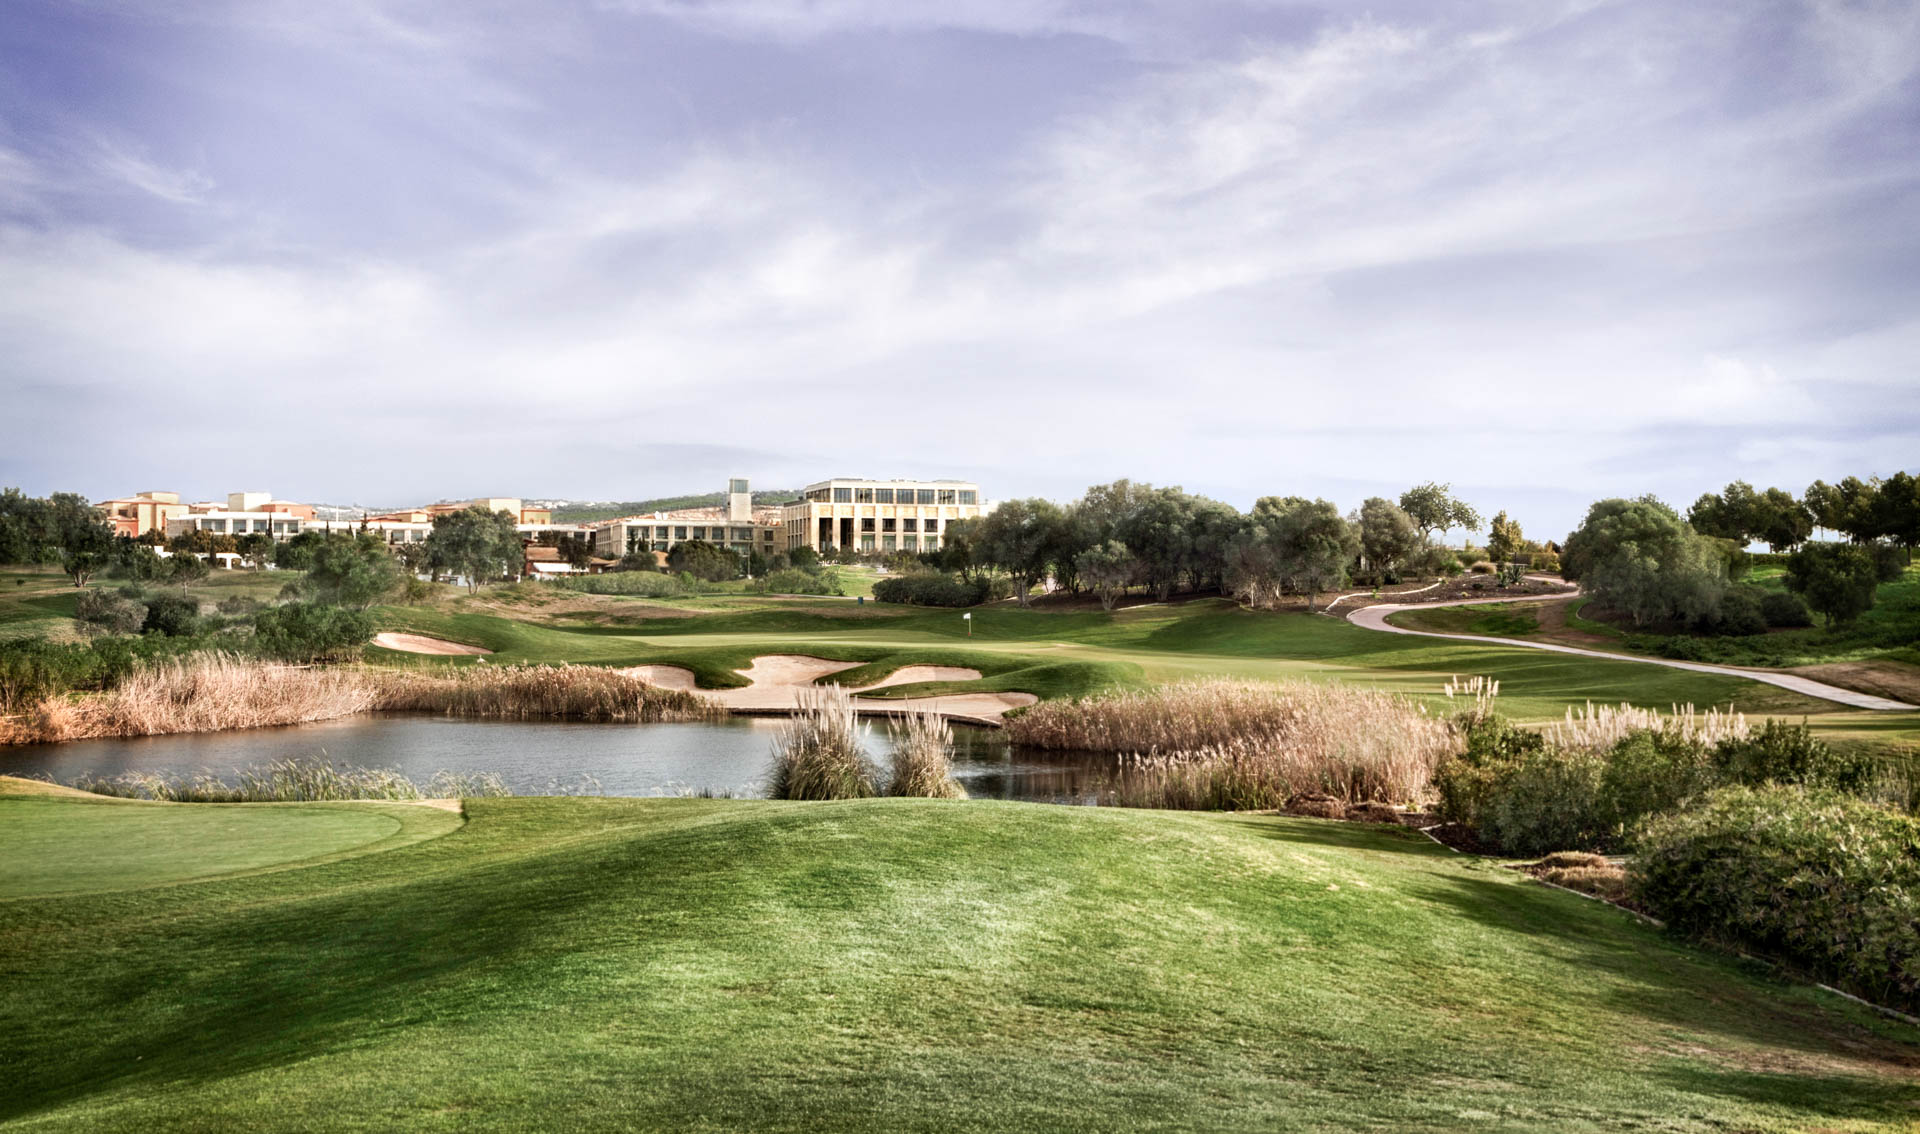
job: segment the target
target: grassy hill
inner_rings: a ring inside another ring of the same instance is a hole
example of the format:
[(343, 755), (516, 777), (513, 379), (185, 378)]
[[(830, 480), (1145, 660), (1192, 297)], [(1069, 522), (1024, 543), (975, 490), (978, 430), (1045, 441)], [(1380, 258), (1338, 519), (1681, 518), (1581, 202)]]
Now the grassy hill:
[[(146, 826), (158, 817), (215, 845), (235, 815), (308, 823), (315, 808), (93, 802), (45, 795), (0, 800), (0, 943), (8, 994), (0, 1000), (0, 1123), (24, 1129), (911, 1130), (1765, 1130), (1905, 1128), (1916, 1100), (1914, 1033), (1805, 986), (1784, 985), (1674, 941), (1619, 912), (1442, 850), (1414, 832), (1279, 818), (896, 800), (835, 804), (573, 798), (471, 801), (464, 827), (350, 858), (323, 838), (308, 862), (231, 863), (239, 872), (193, 881)], [(95, 854), (104, 828), (113, 826), (123, 889), (57, 894), (65, 851)], [(334, 813), (393, 812), (394, 805), (341, 804)]]

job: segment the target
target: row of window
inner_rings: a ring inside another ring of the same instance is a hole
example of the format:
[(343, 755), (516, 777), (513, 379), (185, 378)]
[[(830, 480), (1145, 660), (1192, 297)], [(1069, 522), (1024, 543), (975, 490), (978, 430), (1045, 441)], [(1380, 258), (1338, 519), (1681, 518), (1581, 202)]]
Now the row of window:
[[(920, 521), (911, 518), (897, 521), (901, 526), (899, 530), (909, 533), (917, 532)], [(883, 519), (879, 521), (880, 526), (879, 531), (889, 533), (896, 531), (896, 519)], [(861, 519), (861, 531), (865, 533), (874, 533), (876, 521), (871, 518)], [(924, 522), (925, 531), (932, 533), (938, 531), (940, 520), (927, 518)]]
[[(233, 519), (230, 533), (228, 526), (229, 521), (224, 518), (200, 518), (193, 521), (199, 530), (223, 534), (247, 534), (249, 521), (245, 519)], [(286, 534), (297, 533), (300, 529), (300, 520), (272, 521), (254, 518), (251, 523), (251, 531), (255, 533), (273, 533)]]
[[(831, 489), (831, 502), (836, 503), (948, 505), (960, 504), (973, 505), (978, 503), (976, 490), (867, 488), (836, 487)], [(808, 499), (823, 502), (828, 499), (827, 490), (821, 489), (808, 493)]]

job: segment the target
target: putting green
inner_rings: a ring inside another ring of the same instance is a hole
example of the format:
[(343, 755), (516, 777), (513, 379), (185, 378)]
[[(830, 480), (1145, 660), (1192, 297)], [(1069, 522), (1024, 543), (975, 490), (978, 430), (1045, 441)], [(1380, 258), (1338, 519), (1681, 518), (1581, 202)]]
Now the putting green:
[(47, 795), (0, 795), (0, 900), (54, 894), (112, 891), (206, 879), (224, 875), (390, 849), (451, 831), (462, 823), (459, 814), (419, 805), (378, 803), (252, 804), (248, 805), (168, 804), (105, 800), (94, 802)]

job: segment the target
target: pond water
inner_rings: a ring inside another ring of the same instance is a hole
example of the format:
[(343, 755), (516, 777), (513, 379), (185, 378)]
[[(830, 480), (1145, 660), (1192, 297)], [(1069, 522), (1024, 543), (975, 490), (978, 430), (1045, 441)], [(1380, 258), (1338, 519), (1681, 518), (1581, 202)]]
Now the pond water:
[[(720, 722), (635, 724), (495, 721), (404, 715), (373, 715), (301, 726), (231, 732), (101, 740), (0, 748), (0, 774), (49, 776), (65, 784), (84, 774), (113, 776), (126, 771), (229, 775), (237, 768), (291, 758), (324, 756), (341, 765), (394, 769), (422, 784), (440, 770), (495, 773), (517, 794), (578, 792), (625, 796), (673, 795), (704, 789), (754, 797), (762, 793), (779, 718), (734, 717)], [(956, 726), (954, 773), (970, 797), (1070, 803), (1093, 803), (1113, 762), (1104, 757), (1015, 750), (997, 730)], [(870, 754), (883, 761), (889, 749), (884, 722), (861, 721), (861, 736)]]

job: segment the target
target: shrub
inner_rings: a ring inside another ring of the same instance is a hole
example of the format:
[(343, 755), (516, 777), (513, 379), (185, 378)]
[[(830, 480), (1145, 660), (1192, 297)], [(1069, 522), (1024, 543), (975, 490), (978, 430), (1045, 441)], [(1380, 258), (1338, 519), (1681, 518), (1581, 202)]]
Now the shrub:
[(808, 571), (789, 568), (769, 572), (749, 585), (749, 589), (757, 593), (812, 595), (844, 595), (844, 588), (839, 573), (833, 570)]
[(891, 729), (892, 753), (887, 795), (935, 798), (963, 798), (965, 793), (951, 775), (952, 733), (946, 719), (938, 714), (929, 712), (913, 712)]
[(1714, 794), (1699, 808), (1650, 820), (1640, 834), (1630, 877), (1633, 895), (1676, 929), (1777, 957), (1862, 996), (1910, 1011), (1920, 1010), (1920, 934), (1913, 928), (1920, 913), (1920, 822), (1836, 793), (1785, 787), (1731, 787)]
[(782, 728), (775, 742), (769, 788), (769, 798), (795, 800), (828, 800), (871, 797), (879, 794), (874, 770), (860, 746), (851, 696), (839, 685), (805, 687), (799, 691), (794, 717)]
[(1552, 552), (1538, 552), (1531, 555), (1529, 559), (1529, 568), (1535, 572), (1558, 573), (1561, 567), (1559, 555)]
[(280, 660), (304, 662), (351, 659), (358, 656), (361, 649), (374, 636), (374, 621), (368, 613), (317, 602), (294, 602), (260, 612), (254, 619), (254, 648), (263, 656)]
[(148, 607), (139, 602), (110, 591), (89, 588), (81, 591), (76, 598), (76, 619), (89, 629), (118, 634), (138, 634), (146, 622)]
[(550, 586), (591, 594), (635, 596), (661, 598), (699, 592), (702, 588), (690, 585), (676, 577), (651, 571), (631, 571), (598, 575), (578, 575), (562, 577), (553, 581)]
[(1717, 611), (1696, 621), (1696, 627), (1703, 632), (1722, 635), (1741, 636), (1764, 633), (1767, 628), (1758, 587), (1737, 587), (1729, 590), (1723, 597)]
[(1807, 724), (1791, 725), (1784, 721), (1769, 718), (1760, 731), (1744, 738), (1724, 740), (1713, 751), (1720, 775), (1728, 782), (1754, 786), (1769, 783), (1824, 787), (1855, 794), (1871, 789), (1877, 768), (1872, 758), (1855, 751), (1839, 752), (1815, 736)]
[(964, 582), (947, 575), (930, 572), (921, 572), (878, 581), (873, 587), (875, 601), (940, 607), (975, 607), (988, 599), (989, 587), (983, 582)]
[(1544, 748), (1508, 769), (1491, 785), (1477, 829), (1481, 836), (1511, 854), (1528, 856), (1569, 849), (1597, 850), (1610, 844), (1610, 815), (1603, 796), (1607, 759), (1591, 753)]
[(256, 614), (262, 608), (259, 600), (246, 596), (235, 595), (221, 600), (216, 604), (216, 610), (221, 614), (231, 616), (246, 616)]
[(1768, 628), (1803, 628), (1812, 626), (1812, 615), (1805, 601), (1798, 595), (1789, 591), (1767, 591), (1761, 599), (1761, 614)]
[(199, 628), (199, 602), (184, 596), (158, 592), (147, 599), (147, 612), (141, 628), (141, 633), (153, 633), (171, 637), (191, 637)]

